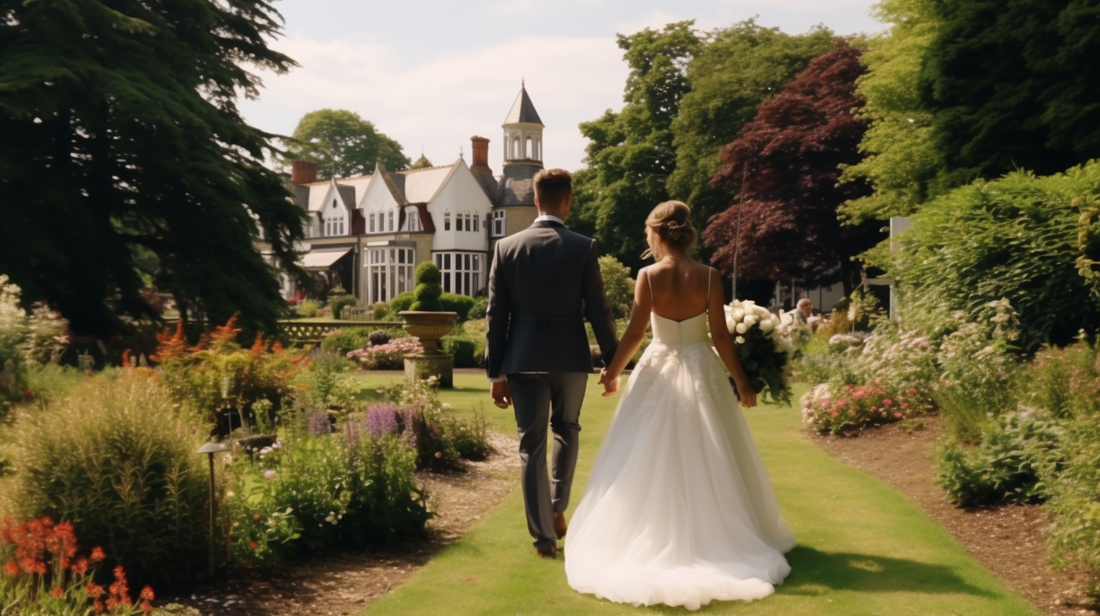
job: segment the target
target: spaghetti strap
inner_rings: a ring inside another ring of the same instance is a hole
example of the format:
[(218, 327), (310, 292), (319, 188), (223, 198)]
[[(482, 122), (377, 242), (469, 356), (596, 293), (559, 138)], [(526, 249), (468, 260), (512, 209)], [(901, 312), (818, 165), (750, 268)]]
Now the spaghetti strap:
[(713, 268), (708, 267), (708, 290), (706, 298), (706, 303), (704, 312), (709, 313), (709, 297), (711, 293), (712, 276), (712, 272)]

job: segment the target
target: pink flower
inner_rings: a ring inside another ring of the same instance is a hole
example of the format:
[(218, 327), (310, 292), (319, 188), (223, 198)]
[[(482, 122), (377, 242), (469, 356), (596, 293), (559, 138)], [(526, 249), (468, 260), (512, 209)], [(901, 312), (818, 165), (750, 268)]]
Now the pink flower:
[(836, 411), (832, 411), (830, 415), (832, 416), (830, 417), (836, 417), (840, 414)]
[(894, 416), (897, 419), (901, 419), (903, 416), (904, 415), (900, 412), (896, 412), (895, 411)]
[(859, 399), (863, 398), (866, 394), (865, 390), (859, 389), (861, 390), (858, 390), (853, 393), (853, 397)]
[(906, 391), (910, 395), (915, 395), (919, 392), (914, 388), (910, 388)]
[(884, 392), (882, 389), (875, 389), (874, 393), (877, 395), (881, 395), (885, 393)]
[(890, 407), (893, 406), (894, 402), (890, 399), (886, 399), (882, 402), (886, 407)]
[(909, 404), (904, 402), (900, 404), (900, 408), (905, 409), (909, 408)]
[(878, 410), (877, 406), (871, 406), (870, 409), (871, 412), (877, 411)]

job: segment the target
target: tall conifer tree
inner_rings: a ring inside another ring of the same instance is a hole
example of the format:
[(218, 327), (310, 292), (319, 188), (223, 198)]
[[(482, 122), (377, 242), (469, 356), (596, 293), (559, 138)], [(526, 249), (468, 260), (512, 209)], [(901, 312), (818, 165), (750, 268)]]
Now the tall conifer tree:
[(261, 83), (250, 67), (284, 71), (295, 65), (291, 58), (270, 49), (266, 42), (279, 33), (281, 16), (263, 0), (100, 0), (24, 2), (4, 0), (0, 8), (0, 194), (5, 214), (0, 229), (0, 270), (23, 288), (25, 301), (45, 300), (65, 315), (76, 332), (105, 335), (118, 325), (118, 315), (147, 316), (152, 312), (138, 291), (149, 281), (174, 295), (185, 315), (194, 309), (219, 322), (240, 311), (242, 323), (271, 330), (282, 301), (274, 271), (253, 246), (262, 233), (280, 267), (297, 272), (292, 244), (302, 236), (302, 210), (290, 200), (281, 177), (261, 164), (271, 150), (270, 135), (245, 124), (236, 105), (239, 94), (254, 98)]

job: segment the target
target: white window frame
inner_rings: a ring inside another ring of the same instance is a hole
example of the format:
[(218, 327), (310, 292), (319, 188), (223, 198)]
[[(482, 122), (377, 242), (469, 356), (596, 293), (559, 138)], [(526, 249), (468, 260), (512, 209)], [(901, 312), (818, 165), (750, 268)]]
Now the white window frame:
[(492, 237), (504, 237), (506, 233), (506, 211), (502, 210), (497, 210), (493, 212)]
[(470, 252), (436, 252), (434, 256), (434, 261), (441, 274), (443, 291), (470, 296), (474, 296), (482, 290), (485, 278), (483, 269), (486, 260), (482, 253)]
[(367, 284), (367, 292), (366, 296), (371, 304), (381, 301), (387, 303), (399, 294), (414, 289), (414, 276), (415, 254), (414, 248), (397, 246), (367, 247), (364, 267)]

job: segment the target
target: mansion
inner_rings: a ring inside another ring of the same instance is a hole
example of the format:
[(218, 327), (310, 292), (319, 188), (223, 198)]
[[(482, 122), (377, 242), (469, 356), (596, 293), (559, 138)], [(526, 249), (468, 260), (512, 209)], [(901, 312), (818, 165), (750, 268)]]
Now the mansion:
[[(394, 296), (413, 289), (415, 266), (425, 261), (433, 261), (441, 271), (443, 291), (473, 296), (485, 292), (494, 241), (529, 227), (537, 216), (534, 200), (533, 177), (542, 167), (542, 136), (544, 126), (523, 86), (503, 123), (503, 167), (501, 176), (495, 176), (488, 164), (488, 138), (472, 136), (472, 165), (468, 165), (461, 156), (451, 165), (391, 172), (379, 162), (371, 175), (318, 181), (315, 162), (301, 160), (292, 162), (291, 192), (298, 203), (310, 216), (301, 250), (301, 264), (334, 288), (337, 284), (367, 304), (390, 301)], [(295, 289), (286, 286), (283, 291), (292, 296)]]

